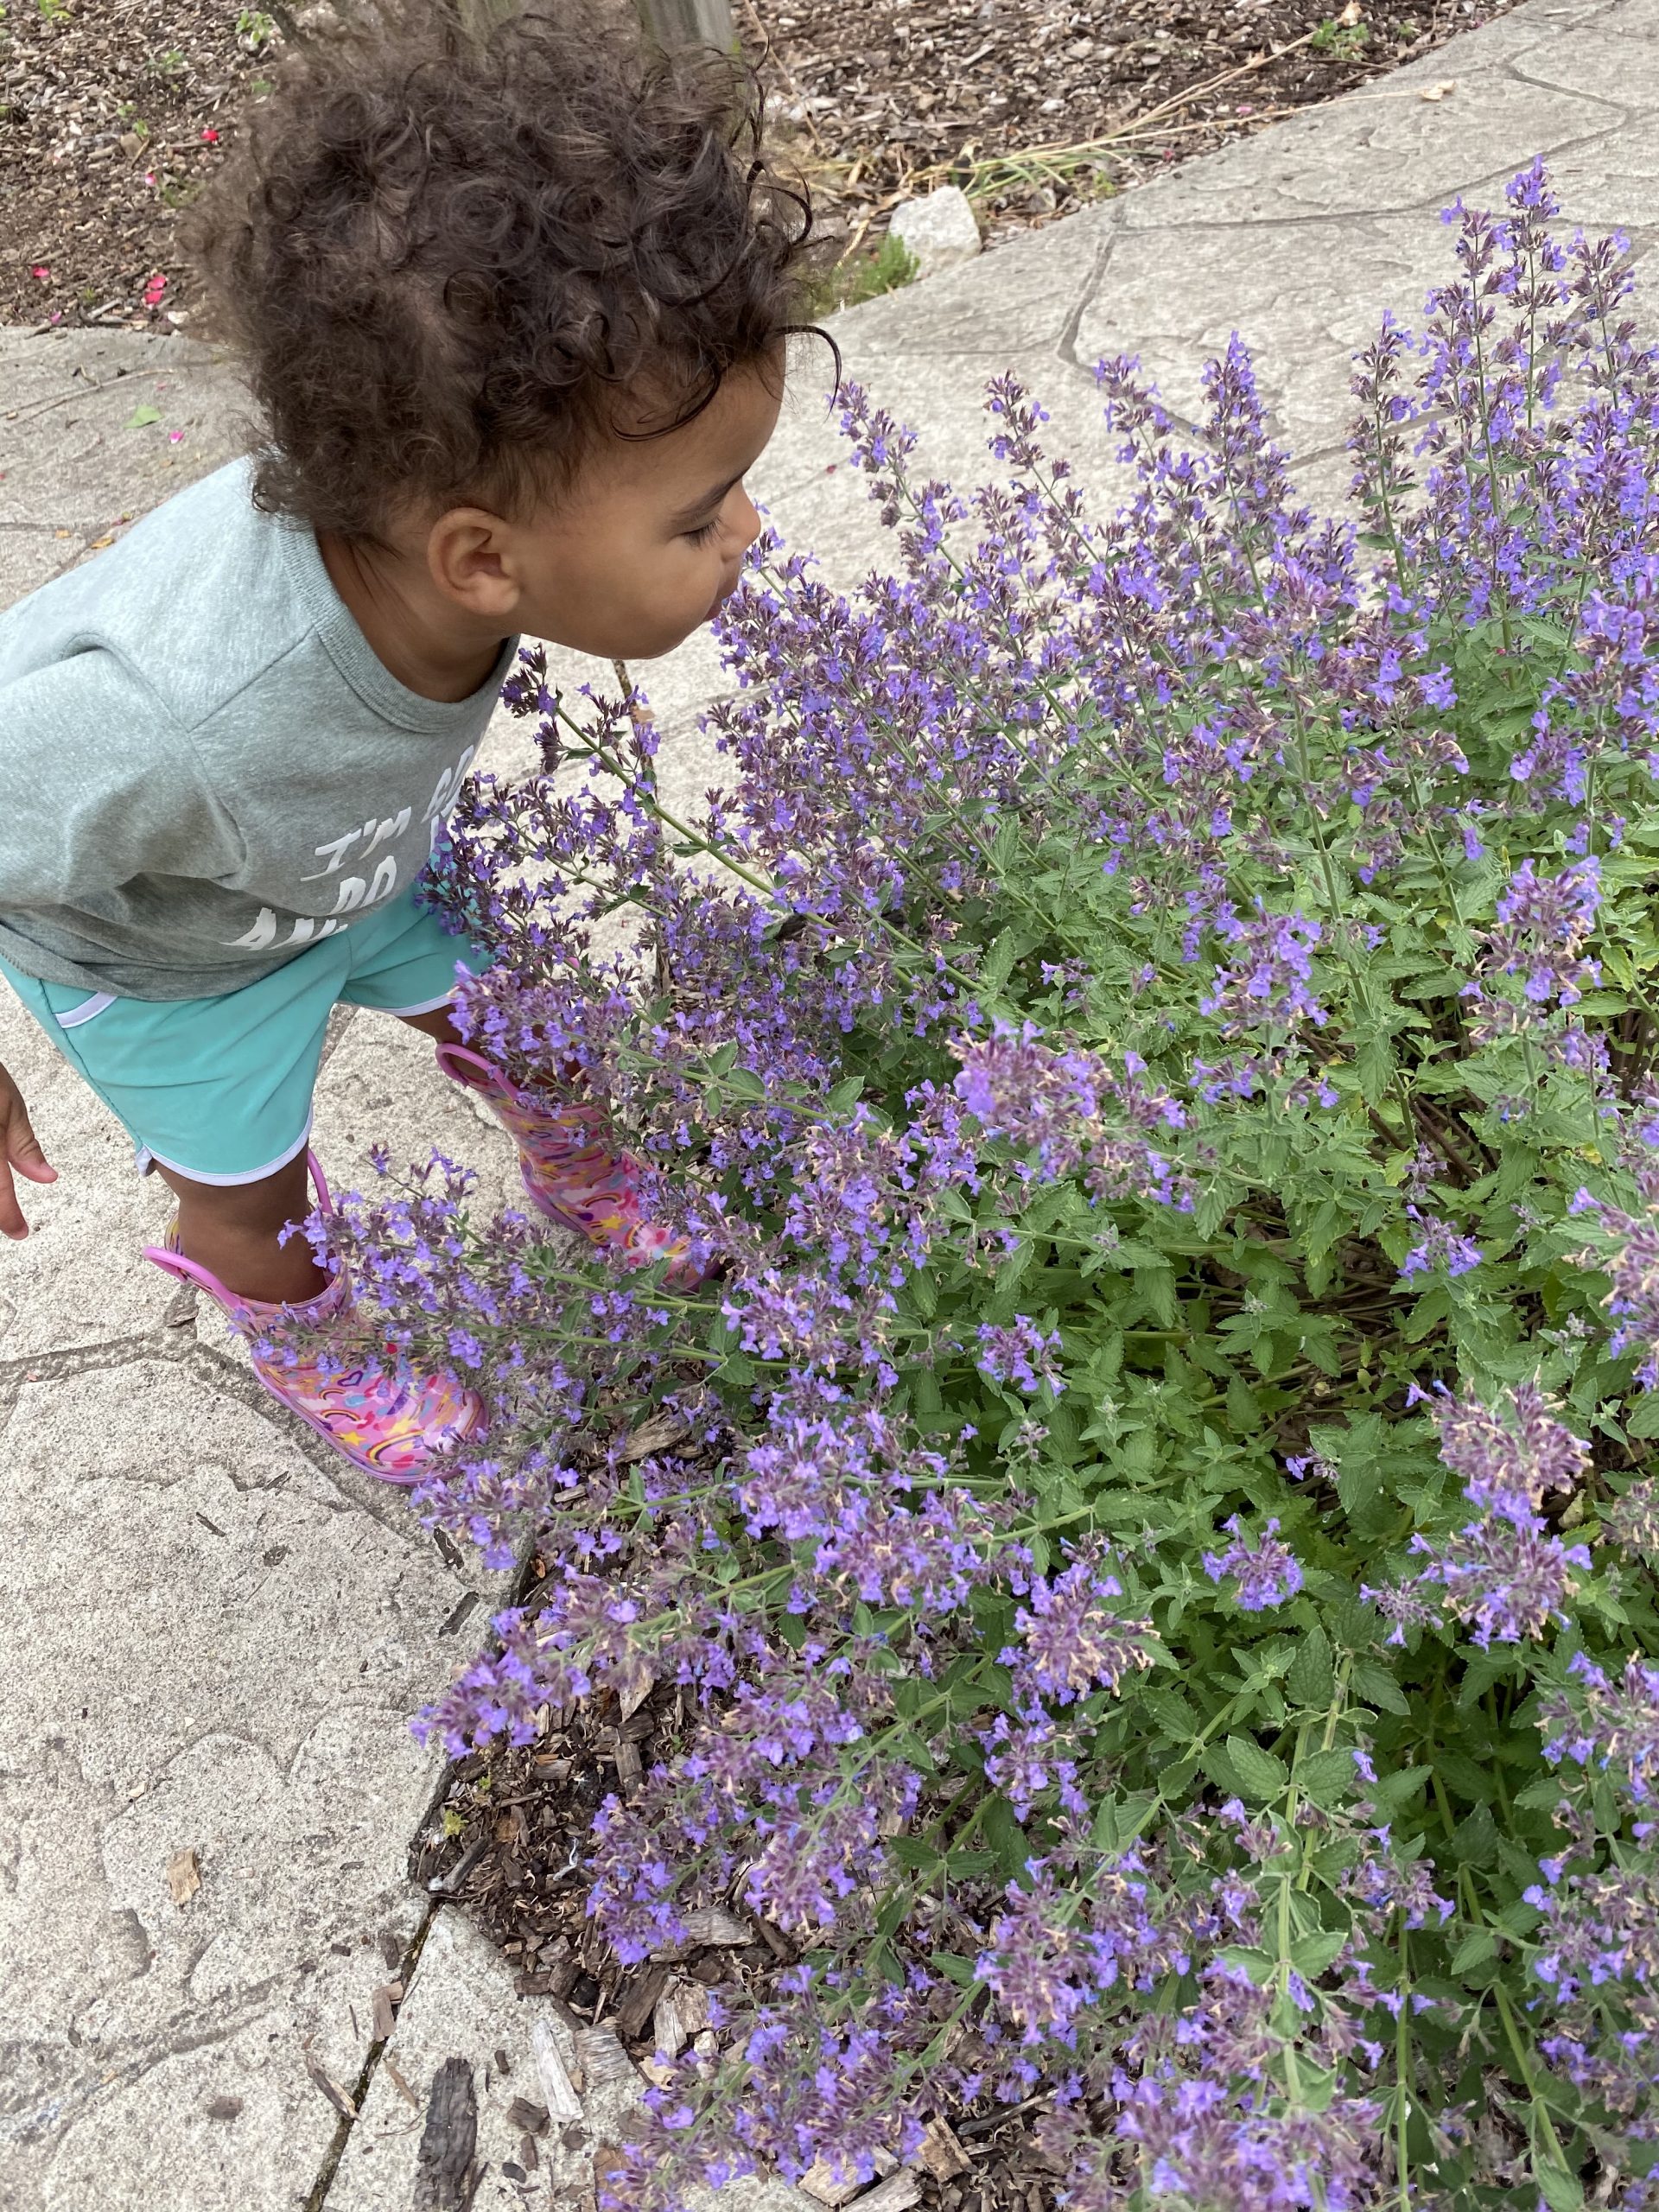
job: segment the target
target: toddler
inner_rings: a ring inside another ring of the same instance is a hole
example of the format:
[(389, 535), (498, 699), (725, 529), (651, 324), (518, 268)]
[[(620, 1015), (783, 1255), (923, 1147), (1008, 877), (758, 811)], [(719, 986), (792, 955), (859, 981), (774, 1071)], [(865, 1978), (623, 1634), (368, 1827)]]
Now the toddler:
[[(530, 1199), (632, 1266), (674, 1254), (664, 1232), (640, 1217), (634, 1162), (611, 1148), (597, 1109), (557, 1088), (524, 1091), (461, 1043), (448, 1014), (459, 976), (488, 957), (448, 936), (418, 899), (419, 874), (469, 767), (523, 632), (607, 659), (661, 655), (707, 620), (734, 585), (759, 524), (742, 482), (775, 427), (806, 207), (763, 167), (748, 80), (719, 59), (652, 60), (610, 18), (541, 0), (484, 36), (435, 1), (299, 54), (251, 118), (245, 147), (197, 219), (197, 247), (263, 417), (260, 450), (172, 499), (102, 555), (0, 615), (0, 969), (24, 1006), (117, 1116), (179, 1201), (173, 1229), (149, 1256), (221, 1304), (270, 1389), (361, 1467), (408, 1484), (483, 1421), (478, 1399), (449, 1376), (377, 1368), (342, 1269), (327, 1274), (287, 1226), (328, 1198), (307, 1140), (327, 1016), (340, 1001), (395, 1016), (432, 1037), (445, 1072), (479, 1094), (516, 1141)], [(12, 1177), (54, 1180), (15, 1084), (0, 1070), (0, 1230), (27, 1235)]]

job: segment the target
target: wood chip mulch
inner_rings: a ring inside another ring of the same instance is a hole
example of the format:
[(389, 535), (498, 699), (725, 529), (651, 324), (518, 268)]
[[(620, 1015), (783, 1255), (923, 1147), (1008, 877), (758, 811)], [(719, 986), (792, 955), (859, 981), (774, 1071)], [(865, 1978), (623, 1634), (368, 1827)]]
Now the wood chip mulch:
[[(609, 2029), (642, 2075), (666, 2082), (657, 2054), (690, 2054), (710, 2070), (718, 2065), (747, 2015), (773, 1996), (776, 1973), (798, 1955), (790, 1937), (741, 1906), (708, 1905), (689, 1917), (692, 1939), (680, 1953), (625, 1967), (583, 1916), (581, 1866), (594, 1810), (610, 1793), (627, 1796), (651, 1768), (674, 1756), (686, 1732), (686, 1710), (678, 1690), (659, 1684), (626, 1713), (613, 1699), (553, 1714), (533, 1747), (467, 1756), (452, 1767), (444, 1796), (410, 1853), (410, 1877), (430, 1896), (458, 1905), (496, 1944), (514, 1969), (518, 1993), (551, 2004), (574, 2031)], [(1055, 2181), (1030, 2132), (1045, 2100), (1010, 2110), (985, 2104), (932, 2126), (918, 2164), (865, 2188), (872, 2212), (1052, 2212)], [(802, 2186), (830, 2212), (861, 2199), (816, 2168)], [(735, 2025), (721, 2034), (711, 2026), (708, 1999), (716, 1992)], [(534, 1608), (538, 1562), (525, 1603)]]
[[(858, 257), (878, 241), (896, 200), (950, 181), (969, 190), (990, 235), (1028, 226), (1377, 77), (1513, 5), (1513, 0), (1421, 0), (1379, 7), (1361, 0), (732, 0), (745, 49), (761, 64), (779, 141), (808, 176), (833, 251)], [(0, 20), (0, 321), (163, 328), (190, 313), (195, 293), (176, 245), (177, 218), (233, 138), (238, 109), (258, 95), (296, 17), (277, 0), (16, 0)]]
[(1373, 6), (1362, 0), (734, 0), (748, 43), (768, 57), (775, 114), (794, 133), (826, 227), (851, 244), (879, 235), (896, 200), (953, 181), (969, 192), (990, 234), (1043, 221), (1106, 192), (1126, 189), (1186, 156), (1210, 150), (1312, 104), (1351, 91), (1507, 10), (1513, 0), (1421, 0), (1421, 4)]

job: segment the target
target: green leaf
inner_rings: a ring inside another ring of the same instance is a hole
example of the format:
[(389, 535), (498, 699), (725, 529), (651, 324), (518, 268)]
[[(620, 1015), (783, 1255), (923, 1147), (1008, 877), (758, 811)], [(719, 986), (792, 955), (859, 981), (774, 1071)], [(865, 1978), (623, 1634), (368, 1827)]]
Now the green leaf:
[(944, 1863), (947, 1872), (953, 1880), (965, 1880), (976, 1878), (993, 1871), (996, 1862), (995, 1853), (986, 1850), (962, 1850), (947, 1853)]
[(1542, 1808), (1552, 1810), (1560, 1803), (1564, 1795), (1565, 1785), (1561, 1778), (1552, 1773), (1541, 1777), (1526, 1784), (1515, 1796), (1514, 1802), (1517, 1808), (1533, 1809)]
[(1450, 1970), (1454, 1974), (1462, 1974), (1493, 1958), (1497, 1951), (1497, 1937), (1491, 1927), (1481, 1926), (1475, 1929), (1466, 1936), (1452, 1958)]
[(1358, 1778), (1351, 1750), (1340, 1748), (1316, 1751), (1302, 1760), (1295, 1770), (1294, 1777), (1297, 1785), (1319, 1803), (1333, 1802), (1352, 1789)]
[(1004, 1872), (1013, 1878), (1021, 1873), (1031, 1853), (1031, 1847), (1007, 1799), (997, 1796), (988, 1802), (981, 1821), (987, 1841)]
[(1455, 1828), (1450, 1841), (1452, 1853), (1461, 1864), (1481, 1868), (1494, 1864), (1498, 1857), (1497, 1827), (1490, 1808), (1483, 1803), (1478, 1805)]
[(1535, 2150), (1532, 2158), (1533, 2177), (1550, 2212), (1582, 2212), (1586, 2199), (1580, 2183), (1549, 2156)]
[(1281, 1760), (1245, 1736), (1234, 1732), (1226, 1738), (1227, 1756), (1238, 1776), (1243, 1794), (1262, 1802), (1275, 1797), (1283, 1790), (1289, 1778), (1288, 1770)]
[(1408, 1699), (1388, 1669), (1372, 1661), (1362, 1660), (1355, 1663), (1350, 1678), (1357, 1694), (1381, 1709), (1402, 1716), (1408, 1715), (1410, 1709)]
[(1346, 1931), (1327, 1931), (1304, 1938), (1293, 1944), (1290, 1952), (1291, 1962), (1297, 1973), (1308, 1981), (1313, 1981), (1330, 1966), (1349, 1939)]
[(1237, 1946), (1224, 1948), (1218, 1955), (1231, 1970), (1246, 1973), (1258, 1986), (1265, 1986), (1278, 1971), (1278, 1961), (1269, 1954), (1262, 1950)]
[(1188, 1744), (1199, 1732), (1200, 1723), (1195, 1710), (1181, 1691), (1163, 1686), (1142, 1693), (1141, 1701), (1152, 1713), (1160, 1726), (1178, 1743)]
[(1013, 929), (1002, 931), (990, 947), (981, 963), (980, 977), (982, 983), (992, 989), (998, 989), (1007, 981), (1019, 951), (1018, 935)]
[(140, 429), (156, 424), (162, 419), (161, 410), (151, 404), (141, 403), (137, 406), (124, 427), (129, 429)]
[(1260, 1428), (1263, 1420), (1262, 1409), (1257, 1395), (1239, 1376), (1234, 1376), (1227, 1384), (1226, 1406), (1229, 1421), (1236, 1428), (1249, 1432)]
[(1355, 1065), (1361, 1093), (1369, 1106), (1380, 1107), (1388, 1100), (1395, 1071), (1395, 1058), (1389, 1039), (1374, 1035), (1363, 1040), (1356, 1055)]
[(1430, 1769), (1424, 1764), (1381, 1771), (1377, 1783), (1371, 1789), (1372, 1798), (1395, 1814), (1414, 1797), (1424, 1790), (1430, 1778)]
[(1324, 1629), (1317, 1624), (1301, 1643), (1285, 1680), (1291, 1694), (1299, 1703), (1322, 1712), (1328, 1708), (1334, 1694), (1335, 1679), (1332, 1647)]
[(931, 1870), (940, 1864), (940, 1855), (936, 1847), (921, 1838), (901, 1834), (890, 1839), (887, 1847), (900, 1865), (917, 1871)]
[(1243, 1779), (1224, 1745), (1212, 1744), (1205, 1747), (1200, 1763), (1204, 1771), (1215, 1786), (1229, 1796), (1247, 1795)]

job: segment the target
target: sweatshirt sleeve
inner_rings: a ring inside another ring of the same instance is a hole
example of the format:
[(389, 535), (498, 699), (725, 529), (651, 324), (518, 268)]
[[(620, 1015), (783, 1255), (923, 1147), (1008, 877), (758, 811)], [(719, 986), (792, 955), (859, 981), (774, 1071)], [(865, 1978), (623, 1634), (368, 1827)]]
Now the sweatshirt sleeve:
[(145, 874), (218, 879), (233, 873), (241, 862), (243, 845), (233, 822), (213, 795), (188, 734), (120, 656), (92, 647), (0, 683), (0, 910), (76, 904)]

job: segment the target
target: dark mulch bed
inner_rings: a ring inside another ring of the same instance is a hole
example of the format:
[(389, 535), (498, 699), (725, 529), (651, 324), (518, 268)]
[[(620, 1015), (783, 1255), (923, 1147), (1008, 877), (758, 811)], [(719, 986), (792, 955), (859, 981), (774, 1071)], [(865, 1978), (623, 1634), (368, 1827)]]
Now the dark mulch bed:
[[(826, 234), (855, 257), (879, 238), (894, 199), (947, 180), (969, 186), (993, 232), (1030, 224), (1353, 86), (1504, 11), (1513, 0), (1432, 0), (1363, 12), (1357, 0), (734, 0), (745, 47), (763, 63), (779, 126), (814, 185)], [(159, 327), (193, 302), (175, 233), (178, 217), (233, 137), (237, 109), (257, 95), (294, 16), (276, 0), (15, 0), (0, 22), (0, 321)]]
[(1513, 0), (1422, 0), (1421, 4), (1375, 6), (1360, 0), (734, 0), (741, 28), (753, 49), (768, 53), (777, 111), (796, 131), (828, 226), (850, 240), (879, 235), (894, 200), (951, 181), (972, 194), (990, 232), (1044, 220), (1106, 190), (1128, 188), (1179, 159), (1208, 150), (1427, 54), (1453, 35), (1507, 12)]
[[(656, 2054), (690, 2051), (711, 2069), (741, 2033), (744, 2016), (769, 1998), (775, 1973), (798, 1955), (790, 1938), (748, 1910), (712, 1907), (691, 1917), (692, 1941), (681, 1954), (624, 1967), (583, 1916), (580, 1866), (594, 1810), (613, 1791), (626, 1796), (648, 1770), (673, 1757), (685, 1731), (685, 1710), (677, 1690), (659, 1685), (626, 1714), (610, 1695), (593, 1706), (550, 1714), (543, 1736), (531, 1747), (467, 1757), (452, 1770), (444, 1799), (410, 1852), (410, 1875), (429, 1894), (454, 1901), (493, 1939), (515, 1969), (519, 1993), (551, 2002), (574, 2029), (609, 2026), (645, 2076), (666, 2082)], [(1010, 2110), (982, 2103), (931, 2127), (919, 2165), (883, 2190), (883, 2212), (918, 2204), (926, 2212), (1051, 2212), (1055, 2179), (1030, 2133), (1044, 2099)], [(825, 2204), (842, 2205), (852, 2191), (814, 2173), (804, 2185)], [(734, 2025), (718, 2035), (708, 2026), (707, 1996), (717, 1991)], [(963, 2061), (972, 2024), (959, 2026), (951, 2056)], [(537, 1560), (524, 1603), (535, 1606)]]
[(168, 327), (167, 314), (188, 300), (189, 289), (175, 235), (177, 218), (232, 136), (234, 111), (254, 92), (279, 36), (270, 18), (233, 0), (14, 0), (0, 25), (0, 321)]

